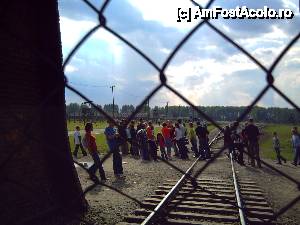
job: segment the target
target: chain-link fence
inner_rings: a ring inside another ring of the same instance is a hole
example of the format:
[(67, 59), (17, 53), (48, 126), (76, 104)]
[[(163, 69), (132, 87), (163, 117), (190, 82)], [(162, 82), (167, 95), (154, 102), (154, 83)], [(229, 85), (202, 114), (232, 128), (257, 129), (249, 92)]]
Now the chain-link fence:
[[(63, 70), (65, 70), (71, 59), (85, 42), (98, 30), (102, 29), (110, 33), (128, 46), (133, 50), (141, 57), (145, 60), (157, 71), (160, 84), (152, 90), (136, 108), (134, 112), (126, 119), (128, 125), (130, 121), (134, 119), (137, 114), (143, 107), (161, 88), (165, 87), (181, 99), (203, 118), (208, 121), (222, 132), (224, 132), (223, 128), (219, 124), (193, 104), (177, 90), (169, 84), (165, 72), (171, 61), (193, 34), (200, 29), (203, 25), (207, 26), (246, 56), (266, 74), (266, 85), (252, 102), (240, 116), (235, 121), (239, 123), (245, 119), (252, 109), (265, 94), (268, 90), (272, 89), (296, 109), (300, 112), (299, 107), (288, 97), (274, 85), (274, 77), (272, 74), (277, 65), (290, 49), (298, 40), (300, 36), (300, 32), (295, 36), (279, 55), (270, 67), (271, 68), (267, 68), (258, 60), (240, 45), (209, 21), (209, 19), (205, 19), (198, 23), (176, 46), (169, 55), (161, 67), (157, 65), (154, 61), (134, 45), (123, 37), (117, 32), (107, 25), (107, 19), (104, 15), (105, 10), (109, 7), (110, 0), (106, 0), (99, 9), (93, 5), (89, 0), (81, 0), (95, 12), (95, 16), (98, 16), (99, 23), (88, 32), (83, 37), (72, 50), (66, 58), (63, 64)], [(196, 179), (200, 176), (205, 169), (209, 166), (223, 153), (227, 146), (223, 146), (220, 150), (197, 171), (194, 175), (189, 177), (193, 182), (195, 188), (200, 188), (204, 191), (211, 194), (215, 198), (219, 198), (226, 202), (232, 203), (227, 199), (198, 186)], [(120, 126), (113, 118), (102, 109), (95, 104), (85, 95), (71, 85), (65, 76), (65, 87), (92, 105), (96, 109), (107, 119), (111, 121), (117, 126)], [(36, 110), (36, 114), (33, 115), (31, 120), (26, 123), (22, 120), (24, 135), (24, 140), (19, 142), (17, 149), (21, 149), (23, 145), (28, 139), (32, 140), (35, 139), (26, 132), (33, 125), (36, 115), (38, 118), (39, 110), (47, 103), (48, 99), (44, 99), (42, 103)], [(95, 183), (85, 189), (83, 193), (84, 195), (92, 190), (99, 185), (107, 187), (141, 205), (141, 202), (135, 198), (109, 185), (97, 180)], [(57, 69), (56, 65), (37, 49), (29, 45), (27, 47), (35, 54), (43, 60), (51, 69), (59, 74), (64, 74), (64, 72)], [(276, 220), (279, 216), (283, 214), (300, 200), (300, 195), (292, 200), (280, 210), (274, 214), (272, 218), (265, 222), (270, 222)], [(276, 172), (296, 185), (300, 190), (300, 184), (297, 180), (262, 160), (261, 161), (262, 164)], [(1, 171), (18, 151), (13, 151), (0, 166)], [(166, 161), (162, 161), (183, 174), (186, 172), (171, 163)], [(38, 194), (38, 190), (32, 190), (28, 189), (23, 185), (10, 179), (10, 182), (15, 183), (28, 191)], [(64, 84), (57, 84), (57, 88), (53, 88), (53, 92), (48, 94), (49, 98)], [(102, 163), (110, 157), (111, 153), (110, 151), (101, 159)], [(88, 171), (80, 162), (73, 161), (78, 165), (88, 173)], [(209, 8), (215, 0), (210, 0), (204, 8)], [(73, 218), (88, 224), (90, 223), (80, 218)], [(46, 213), (57, 210), (57, 206), (52, 209), (49, 209)], [(202, 8), (199, 4), (192, 0), (193, 4)], [(161, 216), (167, 214), (166, 210)], [(16, 115), (16, 120), (20, 119)], [(62, 154), (57, 156), (64, 157)], [(179, 201), (174, 207), (181, 202)], [(19, 38), (12, 35), (15, 38)], [(22, 42), (23, 40), (17, 40)]]

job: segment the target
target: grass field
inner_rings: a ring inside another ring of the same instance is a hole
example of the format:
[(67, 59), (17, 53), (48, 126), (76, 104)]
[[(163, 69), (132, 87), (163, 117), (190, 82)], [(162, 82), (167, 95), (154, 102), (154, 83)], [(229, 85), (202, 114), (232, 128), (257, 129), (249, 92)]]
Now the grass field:
[(261, 155), (262, 158), (276, 159), (276, 154), (274, 150), (273, 149), (272, 141), (273, 135), (273, 131), (277, 131), (281, 146), (281, 152), (282, 156), (286, 158), (288, 160), (292, 160), (293, 158), (293, 151), (291, 145), (291, 130), (294, 125), (278, 124), (266, 124), (266, 125), (263, 131), (263, 135), (260, 141)]
[[(98, 133), (94, 134), (96, 137), (96, 141), (98, 149), (102, 153), (104, 153), (108, 151), (108, 147), (106, 143), (106, 139), (104, 134), (103, 133), (103, 132)], [(80, 121), (75, 121), (75, 123), (72, 119), (71, 121), (67, 121), (67, 125), (68, 131), (75, 131), (75, 127), (78, 126), (79, 126), (81, 131), (85, 130), (84, 129), (84, 123)], [(107, 125), (106, 121), (98, 121), (94, 123), (93, 124), (94, 129), (104, 129)], [(69, 137), (69, 140), (72, 153), (73, 152), (75, 147), (74, 144), (74, 139), (72, 133)], [(79, 156), (81, 155), (81, 151), (79, 148), (78, 155)]]
[[(108, 147), (106, 143), (106, 139), (104, 134), (102, 133), (94, 135), (96, 136), (96, 141), (98, 149), (102, 153), (106, 153), (108, 151)], [(74, 139), (72, 134), (71, 136), (70, 134), (69, 139), (71, 150), (73, 152), (75, 147), (74, 144)], [(81, 155), (81, 151), (79, 148), (78, 155), (79, 156)]]
[[(68, 131), (74, 131), (76, 126), (79, 126), (81, 130), (84, 130), (84, 123), (80, 121), (75, 121), (75, 123), (72, 119), (71, 121), (67, 121), (67, 125)], [(106, 121), (100, 121), (93, 123), (94, 130), (95, 129), (102, 129), (106, 127), (107, 125)]]

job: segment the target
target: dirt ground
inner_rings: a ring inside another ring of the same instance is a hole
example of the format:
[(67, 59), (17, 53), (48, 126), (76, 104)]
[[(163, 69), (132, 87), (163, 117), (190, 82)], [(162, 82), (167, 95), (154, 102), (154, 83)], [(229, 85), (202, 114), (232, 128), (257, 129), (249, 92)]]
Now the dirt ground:
[[(153, 161), (145, 163), (138, 159), (135, 159), (130, 156), (127, 156), (123, 158), (123, 166), (125, 178), (123, 179), (118, 179), (113, 176), (112, 161), (110, 158), (104, 164), (104, 168), (109, 179), (106, 184), (111, 186), (142, 202), (144, 198), (153, 194), (155, 189), (166, 180), (171, 179), (180, 179), (180, 173), (160, 160), (159, 162), (153, 162)], [(87, 193), (86, 198), (90, 205), (90, 209), (85, 219), (95, 224), (114, 224), (124, 219), (122, 218), (135, 209), (139, 207), (139, 204), (132, 200), (106, 187), (97, 186), (95, 189)], [(77, 168), (82, 186), (84, 188), (93, 183), (88, 179), (88, 176), (82, 168)], [(193, 160), (188, 161), (183, 161), (175, 158), (171, 163), (172, 163), (182, 170), (186, 170), (191, 164)], [(82, 161), (86, 160), (87, 156)]]
[[(133, 159), (130, 155), (123, 158), (124, 175), (127, 176), (123, 179), (116, 179), (113, 174), (111, 157), (103, 165), (109, 180), (105, 183), (131, 196), (139, 201), (143, 201), (144, 198), (153, 194), (157, 186), (161, 185), (165, 180), (174, 179), (178, 179), (182, 176), (179, 172), (162, 162), (152, 162), (144, 163), (137, 159)], [(139, 207), (139, 204), (128, 198), (107, 187), (99, 186), (87, 193), (86, 198), (90, 204), (90, 208), (85, 219), (93, 224), (115, 224), (120, 221), (133, 210)], [(299, 195), (299, 191), (295, 184), (273, 171), (264, 166), (260, 169), (256, 167), (253, 168), (247, 165), (243, 167), (236, 164), (238, 179), (249, 178), (257, 182), (257, 185), (265, 191), (266, 198), (276, 213), (279, 210), (293, 199)], [(202, 176), (209, 176), (218, 178), (231, 179), (231, 166), (227, 157), (223, 154), (203, 172)], [(300, 201), (278, 218), (278, 224), (300, 225)], [(274, 161), (267, 160), (267, 162), (298, 180), (300, 180), (300, 165), (297, 169), (289, 163), (281, 165), (276, 165)], [(170, 162), (185, 171), (192, 163), (194, 159), (190, 153), (190, 160), (185, 161), (178, 159)], [(92, 183), (83, 169), (77, 168), (77, 169), (83, 189)], [(196, 169), (202, 167), (206, 161), (200, 161)], [(87, 157), (78, 160), (81, 161), (92, 161)]]
[[(256, 182), (259, 187), (265, 192), (265, 196), (268, 201), (275, 212), (277, 212), (282, 208), (290, 203), (294, 199), (300, 196), (300, 189), (298, 189), (297, 185), (268, 167), (263, 165), (263, 169), (258, 169), (257, 167), (253, 168), (249, 166), (244, 167), (236, 166), (238, 176), (241, 180), (245, 177), (249, 177)], [(291, 207), (283, 214), (278, 218), (278, 224), (300, 225), (300, 201), (299, 201), (292, 207)], [(267, 158), (266, 162), (274, 167), (279, 170), (290, 176), (300, 182), (300, 166), (296, 167), (290, 164), (291, 162), (281, 165), (276, 164), (275, 161), (269, 160)]]

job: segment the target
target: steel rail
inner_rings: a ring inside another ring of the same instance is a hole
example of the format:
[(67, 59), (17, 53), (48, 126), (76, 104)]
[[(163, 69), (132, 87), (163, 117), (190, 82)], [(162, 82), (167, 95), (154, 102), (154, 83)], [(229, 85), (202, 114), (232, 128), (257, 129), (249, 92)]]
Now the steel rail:
[(239, 214), (240, 220), (241, 225), (247, 225), (246, 220), (246, 218), (244, 212), (244, 206), (241, 197), (239, 187), (236, 176), (233, 160), (233, 156), (231, 152), (230, 154), (230, 158), (232, 170), (232, 172), (234, 184), (236, 198), (239, 210)]
[[(141, 224), (142, 225), (147, 225), (154, 224), (154, 223), (159, 217), (159, 216), (163, 215), (163, 211), (166, 207), (173, 199), (174, 195), (175, 197), (176, 195), (180, 189), (184, 184), (186, 179), (189, 177), (193, 170), (193, 169), (200, 159), (202, 157), (198, 157), (194, 162), (188, 169), (185, 173), (179, 180), (175, 185), (170, 191), (161, 201), (156, 207), (149, 215)], [(209, 147), (216, 141), (220, 139), (220, 135), (222, 132), (223, 131), (219, 131), (218, 133), (209, 144)]]

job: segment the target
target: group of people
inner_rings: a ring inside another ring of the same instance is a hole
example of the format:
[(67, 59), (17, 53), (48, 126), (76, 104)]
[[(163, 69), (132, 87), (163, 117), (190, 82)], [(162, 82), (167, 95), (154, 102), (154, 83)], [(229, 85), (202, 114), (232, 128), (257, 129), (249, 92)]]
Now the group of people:
[[(234, 123), (229, 126), (225, 126), (224, 137), (224, 145), (229, 149), (228, 155), (232, 152), (233, 157), (239, 164), (244, 165), (244, 152), (246, 152), (248, 156), (248, 164), (254, 167), (256, 162), (258, 167), (261, 168), (261, 164), (259, 144), (259, 138), (262, 134), (259, 129), (254, 123), (253, 119), (249, 119), (244, 125), (241, 130), (238, 123)], [(292, 146), (294, 153), (294, 159), (292, 163), (295, 166), (300, 165), (300, 136), (297, 127), (292, 128), (292, 136), (291, 140)], [(281, 150), (280, 141), (278, 135), (276, 131), (274, 131), (272, 140), (273, 144), (273, 148), (276, 154), (277, 164), (282, 164), (282, 160), (285, 164), (287, 161), (281, 154)]]
[[(114, 122), (108, 120), (108, 125), (104, 131), (110, 152), (113, 156), (113, 168), (115, 176), (119, 178), (123, 178), (122, 155), (130, 154), (135, 158), (140, 158), (144, 161), (158, 161), (158, 149), (159, 149), (162, 160), (171, 160), (175, 157), (185, 160), (189, 158), (188, 154), (189, 150), (187, 146), (190, 142), (192, 151), (195, 157), (205, 160), (211, 157), (209, 142), (209, 132), (206, 125), (198, 121), (195, 127), (193, 122), (188, 122), (188, 128), (184, 122), (180, 119), (175, 122), (169, 121), (163, 122), (161, 126), (158, 126), (158, 131), (155, 136), (154, 127), (151, 121), (145, 122), (141, 118), (136, 126), (135, 121), (131, 121), (127, 127), (125, 120), (120, 121), (116, 129)], [(244, 151), (248, 156), (248, 163), (255, 167), (255, 161), (258, 167), (261, 167), (261, 163), (259, 151), (259, 137), (261, 134), (257, 126), (254, 123), (252, 118), (240, 129), (238, 122), (224, 128), (224, 146), (228, 148), (229, 152), (239, 164), (244, 165)], [(95, 175), (96, 171), (99, 170), (101, 181), (107, 180), (98, 152), (95, 136), (92, 134), (93, 128), (92, 122), (85, 125), (85, 135), (81, 139), (80, 129), (77, 125), (74, 135), (75, 150), (73, 154), (76, 159), (79, 148), (81, 148), (83, 156), (87, 156), (86, 148), (95, 163), (88, 169), (91, 179), (96, 182), (99, 181)], [(295, 155), (293, 163), (295, 166), (300, 165), (300, 136), (296, 126), (292, 130), (292, 144)], [(278, 164), (282, 161), (286, 162), (285, 158), (280, 155), (280, 142), (277, 133), (273, 132), (273, 146), (277, 156)]]
[(254, 123), (253, 119), (249, 119), (249, 121), (245, 123), (243, 127), (239, 127), (239, 123), (236, 122), (230, 125), (225, 127), (224, 134), (224, 146), (228, 148), (228, 155), (232, 154), (233, 158), (241, 165), (245, 165), (244, 160), (244, 152), (246, 152), (248, 156), (248, 163), (254, 167), (256, 162), (258, 167), (261, 168), (261, 163), (259, 151), (259, 137), (261, 134), (258, 127)]
[[(160, 151), (161, 159), (164, 160), (171, 160), (175, 157), (185, 160), (189, 158), (188, 155), (189, 150), (187, 146), (190, 142), (192, 147), (191, 149), (194, 153), (194, 157), (199, 157), (200, 155), (202, 159), (206, 159), (210, 157), (209, 140), (208, 135), (209, 133), (205, 124), (197, 123), (197, 127), (195, 129), (193, 122), (190, 122), (188, 129), (181, 119), (180, 119), (174, 123), (171, 121), (162, 122), (162, 126), (159, 126), (159, 131), (155, 136), (154, 126), (151, 121), (145, 122), (141, 118), (137, 125), (132, 120), (127, 127), (125, 120), (120, 121), (117, 128), (115, 128), (115, 123), (109, 120), (104, 132), (110, 152), (113, 156), (113, 168), (115, 176), (120, 178), (123, 177), (122, 155), (130, 154), (136, 158), (140, 158), (144, 161), (158, 161), (158, 150)], [(77, 125), (74, 136), (75, 149), (73, 153), (74, 158), (77, 158), (79, 148), (81, 149), (83, 156), (87, 155), (86, 149), (93, 159), (94, 163), (88, 170), (90, 177), (93, 181), (98, 182), (95, 174), (98, 168), (101, 180), (102, 181), (107, 180), (98, 152), (95, 136), (92, 134), (93, 128), (92, 122), (85, 125), (85, 135), (81, 138), (80, 128)]]
[[(291, 145), (294, 153), (294, 157), (292, 163), (295, 166), (300, 165), (300, 135), (297, 127), (293, 127), (291, 131)], [(273, 147), (276, 153), (277, 158), (277, 162), (278, 164), (282, 164), (281, 160), (282, 162), (283, 160), (286, 164), (286, 159), (280, 154), (281, 150), (280, 140), (276, 131), (274, 131), (273, 134)]]
[[(159, 130), (155, 136), (154, 127), (151, 121), (145, 122), (141, 119), (135, 128), (135, 122), (131, 120), (129, 127), (127, 128), (127, 138), (125, 138), (123, 145), (127, 145), (127, 140), (130, 144), (130, 153), (135, 157), (140, 157), (144, 162), (152, 159), (156, 161), (158, 160), (157, 153), (158, 149), (159, 149), (162, 160), (172, 160), (174, 156), (183, 159), (188, 159), (188, 153), (189, 151), (187, 145), (190, 139), (195, 157), (199, 157), (200, 153), (203, 158), (207, 158), (210, 156), (208, 144), (208, 133), (206, 126), (201, 126), (200, 122), (195, 130), (193, 126), (193, 122), (189, 123), (189, 128), (186, 127), (185, 123), (180, 119), (174, 123), (171, 121), (162, 122), (162, 127), (159, 126)], [(197, 135), (199, 139), (199, 149), (197, 142)], [(172, 156), (172, 150), (174, 153)]]

